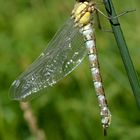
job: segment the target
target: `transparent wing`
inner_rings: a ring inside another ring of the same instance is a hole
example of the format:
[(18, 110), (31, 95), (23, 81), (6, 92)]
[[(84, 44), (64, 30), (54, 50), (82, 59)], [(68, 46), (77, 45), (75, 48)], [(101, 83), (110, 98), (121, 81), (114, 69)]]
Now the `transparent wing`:
[(58, 81), (67, 75), (79, 65), (84, 57), (86, 53), (86, 48), (84, 47), (84, 43), (82, 35), (79, 33), (78, 28), (74, 27), (74, 23), (72, 19), (69, 19), (63, 27), (58, 31), (54, 37), (50, 42), (48, 46), (36, 60), (30, 65), (28, 69), (15, 80), (11, 86), (10, 91), (10, 97), (15, 100), (27, 100), (39, 94), (38, 90), (39, 91), (49, 86), (53, 85)]

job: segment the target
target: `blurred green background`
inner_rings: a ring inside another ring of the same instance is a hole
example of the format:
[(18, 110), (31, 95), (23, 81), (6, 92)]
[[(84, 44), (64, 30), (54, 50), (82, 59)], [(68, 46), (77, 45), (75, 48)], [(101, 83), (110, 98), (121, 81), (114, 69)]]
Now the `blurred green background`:
[[(74, 0), (18, 0), (0, 0), (0, 140), (35, 140), (35, 138), (29, 130), (28, 125), (24, 119), (23, 114), (18, 102), (10, 100), (8, 96), (8, 91), (11, 84), (16, 77), (25, 70), (42, 51), (58, 29), (62, 26), (70, 15), (72, 9), (75, 2)], [(92, 80), (89, 68), (88, 59), (86, 58), (79, 67), (68, 76), (59, 82), (55, 86), (44, 91), (45, 93), (31, 101), (32, 110), (37, 118), (39, 128), (43, 129), (48, 140), (100, 140), (104, 139), (102, 127), (100, 122), (99, 109), (95, 93), (92, 84)], [(96, 38), (101, 70), (109, 106), (112, 113), (112, 123), (108, 131), (108, 135), (105, 139), (112, 140), (140, 140), (140, 113), (136, 105), (128, 79), (121, 60), (120, 55), (112, 33), (100, 31), (97, 27)], [(136, 9), (136, 12), (130, 13), (121, 17), (120, 20), (126, 41), (127, 42), (134, 65), (139, 77), (140, 77), (140, 25), (139, 21), (140, 5), (140, 0), (114, 0), (114, 5), (118, 13), (127, 10)], [(108, 21), (101, 15), (101, 22), (103, 27), (107, 29), (110, 28)], [(104, 10), (104, 6), (100, 5), (99, 9), (105, 12)]]

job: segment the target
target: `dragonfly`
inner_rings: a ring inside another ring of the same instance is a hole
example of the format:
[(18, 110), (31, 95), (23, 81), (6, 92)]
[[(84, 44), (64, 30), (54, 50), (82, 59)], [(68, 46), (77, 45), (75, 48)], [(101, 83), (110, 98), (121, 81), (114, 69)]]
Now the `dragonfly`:
[(111, 113), (108, 106), (103, 85), (102, 80), (101, 74), (100, 72), (98, 59), (95, 38), (95, 32), (93, 19), (94, 15), (97, 10), (95, 2), (86, 0), (81, 0), (77, 1), (72, 12), (71, 16), (62, 27), (55, 35), (46, 48), (36, 60), (30, 65), (28, 69), (19, 76), (12, 84), (10, 90), (10, 97), (15, 100), (23, 101), (27, 101), (40, 93), (40, 91), (47, 87), (52, 86), (62, 79), (75, 69), (82, 61), (88, 53), (91, 72), (92, 77), (100, 109), (101, 121), (104, 131), (110, 126), (111, 120)]

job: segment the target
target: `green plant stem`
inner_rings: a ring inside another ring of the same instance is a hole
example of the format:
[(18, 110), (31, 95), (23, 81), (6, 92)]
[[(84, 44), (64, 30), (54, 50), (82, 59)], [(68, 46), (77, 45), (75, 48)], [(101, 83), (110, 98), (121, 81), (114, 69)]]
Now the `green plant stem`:
[[(133, 92), (134, 95), (139, 108), (140, 110), (140, 86), (138, 78), (136, 73), (130, 56), (129, 51), (127, 47), (126, 42), (124, 38), (122, 30), (120, 26), (120, 24), (117, 17), (113, 4), (111, 0), (103, 0), (104, 2), (105, 7), (109, 17), (110, 17), (110, 21), (114, 35), (119, 48), (122, 59), (128, 76), (130, 84), (132, 88)], [(111, 17), (115, 17), (116, 18), (111, 18)]]

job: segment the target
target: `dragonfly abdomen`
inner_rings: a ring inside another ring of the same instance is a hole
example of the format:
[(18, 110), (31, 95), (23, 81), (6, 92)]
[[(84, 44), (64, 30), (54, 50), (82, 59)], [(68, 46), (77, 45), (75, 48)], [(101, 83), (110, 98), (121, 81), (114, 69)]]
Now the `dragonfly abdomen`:
[(88, 53), (88, 54), (90, 65), (92, 77), (95, 89), (99, 104), (101, 110), (100, 114), (102, 118), (102, 124), (105, 129), (109, 127), (110, 123), (111, 115), (109, 110), (108, 107), (106, 99), (104, 90), (101, 76), (100, 71), (98, 59), (96, 47), (95, 37), (93, 27), (91, 23), (89, 23), (89, 24), (85, 26), (82, 28), (83, 32), (84, 40), (85, 38), (85, 43)]

